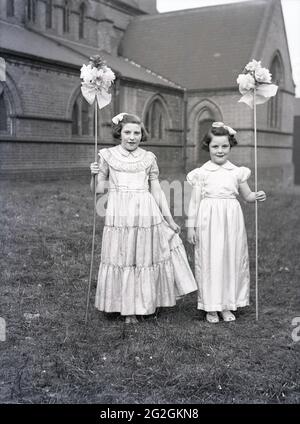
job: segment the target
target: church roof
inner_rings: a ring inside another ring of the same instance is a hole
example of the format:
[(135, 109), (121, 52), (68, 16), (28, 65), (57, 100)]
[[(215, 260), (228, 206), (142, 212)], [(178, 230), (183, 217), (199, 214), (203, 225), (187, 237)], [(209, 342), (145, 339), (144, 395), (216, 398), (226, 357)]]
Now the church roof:
[(87, 59), (91, 56), (99, 53), (107, 63), (116, 73), (125, 78), (133, 80), (177, 89), (181, 89), (180, 86), (168, 80), (140, 65), (123, 57), (119, 57), (113, 56), (106, 52), (101, 51), (96, 48), (90, 47), (58, 38), (50, 37), (42, 33), (13, 24), (1, 21), (0, 30), (0, 51), (7, 51), (24, 56), (33, 57), (37, 59), (49, 61), (66, 66), (70, 65), (80, 68), (83, 63), (87, 63)]
[(126, 31), (120, 50), (122, 54), (147, 67), (151, 67), (154, 71), (189, 89), (218, 89), (236, 86), (237, 75), (242, 71), (246, 63), (250, 60), (268, 7), (272, 3), (268, 0), (254, 0), (252, 1), (192, 9), (134, 18)]

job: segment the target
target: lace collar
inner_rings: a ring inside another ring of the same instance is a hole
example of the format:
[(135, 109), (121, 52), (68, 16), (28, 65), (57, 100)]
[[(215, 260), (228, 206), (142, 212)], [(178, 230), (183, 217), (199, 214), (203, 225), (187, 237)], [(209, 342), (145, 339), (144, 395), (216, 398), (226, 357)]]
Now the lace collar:
[(214, 163), (210, 160), (211, 161), (206, 162), (203, 166), (204, 169), (210, 171), (216, 171), (221, 168), (223, 168), (227, 170), (232, 170), (236, 168), (236, 166), (229, 161), (227, 160), (223, 165), (219, 165)]
[(122, 147), (122, 145), (121, 144), (116, 147), (117, 152), (121, 154), (122, 156), (126, 157), (133, 156), (134, 158), (138, 158), (141, 154), (144, 151), (139, 147), (133, 151), (129, 151)]

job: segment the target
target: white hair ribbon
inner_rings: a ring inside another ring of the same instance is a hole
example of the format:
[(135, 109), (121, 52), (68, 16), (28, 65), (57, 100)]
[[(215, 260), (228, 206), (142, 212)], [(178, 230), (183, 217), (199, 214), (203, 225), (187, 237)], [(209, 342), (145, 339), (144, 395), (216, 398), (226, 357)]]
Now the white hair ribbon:
[(228, 131), (229, 135), (233, 136), (237, 133), (234, 129), (229, 126), (227, 126), (222, 122), (213, 122), (212, 127), (214, 128), (218, 128), (223, 127), (224, 129)]
[(124, 115), (127, 115), (127, 113), (123, 113), (125, 112), (121, 113), (120, 113), (112, 118), (112, 122), (116, 125), (120, 124), (118, 123), (121, 122), (123, 119)]

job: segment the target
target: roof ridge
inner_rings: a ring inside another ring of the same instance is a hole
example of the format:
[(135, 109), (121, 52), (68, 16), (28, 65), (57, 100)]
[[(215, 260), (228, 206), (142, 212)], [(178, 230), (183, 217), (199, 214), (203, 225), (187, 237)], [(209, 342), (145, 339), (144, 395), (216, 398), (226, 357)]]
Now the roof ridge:
[(184, 90), (185, 88), (161, 75), (142, 65), (138, 63), (127, 57), (123, 56), (119, 56), (117, 57), (123, 59), (127, 62), (128, 62), (137, 67), (140, 68), (144, 69), (147, 73), (151, 74), (156, 77), (163, 80), (168, 83), (171, 84), (173, 84), (175, 87), (179, 89)]
[(248, 3), (261, 2), (268, 4), (268, 0), (241, 0), (237, 2), (218, 4), (214, 5), (198, 6), (194, 8), (184, 9), (175, 10), (166, 12), (159, 12), (158, 14), (154, 15), (150, 15), (134, 17), (133, 22), (136, 20), (148, 20), (160, 18), (160, 17), (173, 16), (190, 13), (197, 11), (208, 9), (217, 8), (226, 8), (232, 6), (243, 5)]

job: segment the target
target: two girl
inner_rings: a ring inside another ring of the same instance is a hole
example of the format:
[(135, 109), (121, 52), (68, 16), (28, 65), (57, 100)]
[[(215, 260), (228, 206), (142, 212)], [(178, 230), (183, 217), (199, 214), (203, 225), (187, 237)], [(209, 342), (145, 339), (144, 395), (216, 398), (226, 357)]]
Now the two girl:
[(195, 245), (195, 271), (197, 286), (190, 268), (182, 242), (178, 234), (179, 228), (171, 216), (166, 199), (161, 189), (158, 179), (159, 171), (154, 154), (139, 147), (140, 143), (145, 140), (147, 135), (143, 124), (136, 115), (122, 113), (113, 118), (113, 135), (121, 142), (117, 146), (99, 151), (99, 161), (91, 164), (91, 173), (97, 177), (92, 179), (91, 188), (100, 194), (104, 192), (105, 182), (108, 181), (108, 200), (102, 241), (101, 260), (99, 271), (95, 305), (100, 311), (111, 312), (118, 312), (125, 317), (125, 323), (137, 323), (136, 315), (144, 315), (153, 314), (157, 307), (175, 305), (177, 298), (198, 289), (198, 308), (207, 311), (207, 320), (213, 324), (219, 321), (218, 310), (226, 322), (236, 319), (230, 311), (249, 304), (249, 271), (247, 241), (243, 217), (240, 206), (236, 198), (238, 191), (247, 202), (263, 201), (266, 197), (264, 192), (252, 193), (247, 183), (250, 173), (249, 168), (237, 167), (228, 161), (231, 148), (236, 144), (235, 131), (221, 123), (214, 123), (203, 144), (204, 148), (210, 152), (211, 160), (188, 174), (187, 178), (193, 188), (189, 209), (188, 241)]

